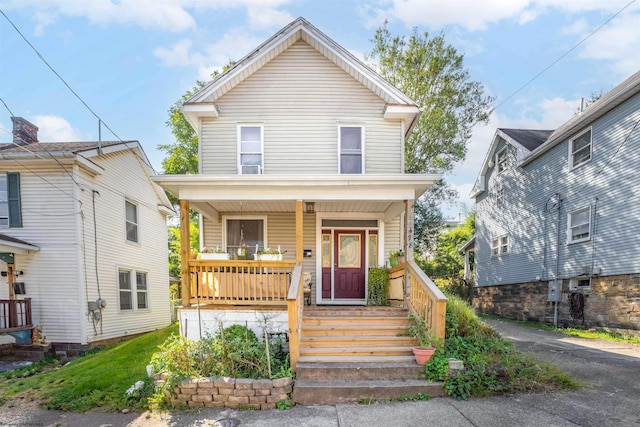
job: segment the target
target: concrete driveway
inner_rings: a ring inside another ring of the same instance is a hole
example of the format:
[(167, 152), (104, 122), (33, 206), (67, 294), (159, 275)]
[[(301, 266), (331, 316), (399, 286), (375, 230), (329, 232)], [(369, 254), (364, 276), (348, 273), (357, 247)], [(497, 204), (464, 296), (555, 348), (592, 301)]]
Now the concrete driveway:
[[(517, 347), (534, 353), (542, 359), (553, 362), (587, 384), (582, 390), (563, 393), (522, 395), (458, 401), (448, 398), (439, 398), (424, 402), (399, 402), (387, 404), (296, 407), (287, 411), (224, 411), (208, 410), (197, 413), (151, 414), (107, 414), (101, 413), (79, 414), (45, 411), (22, 405), (12, 408), (0, 407), (0, 425), (51, 425), (58, 423), (62, 426), (223, 426), (324, 426), (328, 427), (363, 426), (488, 426), (640, 426), (640, 347), (598, 340), (571, 338), (561, 334), (533, 329), (499, 321), (489, 321), (503, 336), (514, 341)], [(230, 418), (226, 422), (216, 423), (220, 418)]]

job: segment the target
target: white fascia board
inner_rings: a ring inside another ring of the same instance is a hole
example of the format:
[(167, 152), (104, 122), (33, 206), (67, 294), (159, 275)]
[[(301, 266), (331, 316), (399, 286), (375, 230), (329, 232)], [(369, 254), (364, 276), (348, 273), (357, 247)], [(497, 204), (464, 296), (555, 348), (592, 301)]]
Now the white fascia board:
[(215, 118), (219, 118), (219, 111), (214, 103), (191, 103), (187, 104), (182, 104), (181, 110), (188, 121), (191, 125), (193, 129), (197, 131), (198, 127), (199, 119), (203, 117)]
[(1, 241), (0, 244), (0, 252), (7, 252), (17, 254), (28, 254), (32, 252), (37, 252), (41, 249), (37, 246), (15, 242)]
[(420, 108), (414, 105), (386, 105), (384, 110), (383, 117), (385, 119), (392, 119), (410, 120), (414, 118), (415, 116), (421, 112)]
[(103, 173), (105, 169), (88, 159), (81, 155), (77, 155), (76, 160), (82, 168), (86, 170), (94, 176), (99, 175)]

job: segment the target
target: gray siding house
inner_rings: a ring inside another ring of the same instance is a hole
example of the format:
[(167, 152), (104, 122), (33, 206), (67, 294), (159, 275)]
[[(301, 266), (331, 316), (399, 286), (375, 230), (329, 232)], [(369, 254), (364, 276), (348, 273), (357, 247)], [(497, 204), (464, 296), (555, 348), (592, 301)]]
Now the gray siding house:
[[(473, 192), (476, 201), (475, 270), (474, 304), (479, 311), (513, 318), (562, 324), (582, 323), (592, 326), (640, 330), (640, 236), (637, 232), (640, 218), (640, 176), (637, 169), (640, 159), (640, 72), (637, 72), (582, 112), (555, 130), (497, 129)], [(552, 289), (557, 289), (557, 297), (552, 296)]]

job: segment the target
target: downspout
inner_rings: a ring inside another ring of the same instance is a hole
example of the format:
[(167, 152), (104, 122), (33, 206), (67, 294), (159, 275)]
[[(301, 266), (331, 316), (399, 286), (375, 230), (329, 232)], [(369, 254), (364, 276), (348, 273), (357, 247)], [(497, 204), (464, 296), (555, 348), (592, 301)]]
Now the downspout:
[[(557, 211), (558, 209), (557, 226), (557, 242), (556, 259), (556, 263), (554, 277), (557, 286), (558, 283), (559, 265), (560, 251), (560, 228), (561, 216), (562, 200), (559, 193), (555, 193), (558, 200), (558, 204)], [(557, 327), (558, 315), (558, 304), (557, 300), (554, 304), (554, 327)]]
[(593, 231), (592, 250), (592, 254), (591, 267), (590, 272), (593, 277), (593, 273), (595, 264), (597, 244), (596, 240), (597, 238), (597, 221), (598, 215), (597, 211), (598, 203), (599, 199), (596, 197), (595, 199), (593, 219)]

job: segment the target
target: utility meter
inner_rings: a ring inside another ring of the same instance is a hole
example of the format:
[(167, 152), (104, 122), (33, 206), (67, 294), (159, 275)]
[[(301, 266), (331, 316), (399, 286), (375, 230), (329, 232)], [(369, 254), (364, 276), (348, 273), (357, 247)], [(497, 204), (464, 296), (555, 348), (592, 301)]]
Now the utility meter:
[(560, 302), (561, 300), (562, 286), (560, 281), (550, 281), (548, 284), (548, 301), (551, 302)]

